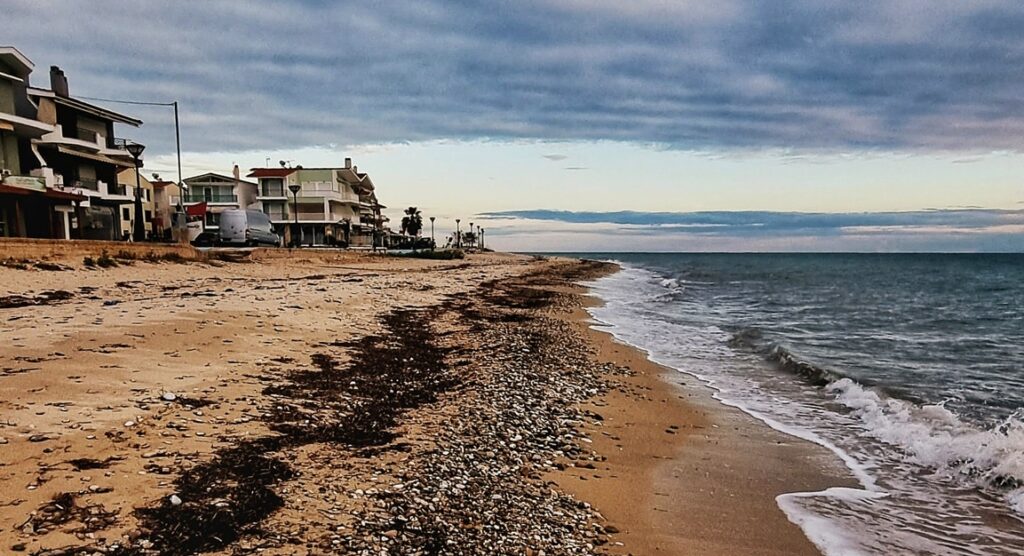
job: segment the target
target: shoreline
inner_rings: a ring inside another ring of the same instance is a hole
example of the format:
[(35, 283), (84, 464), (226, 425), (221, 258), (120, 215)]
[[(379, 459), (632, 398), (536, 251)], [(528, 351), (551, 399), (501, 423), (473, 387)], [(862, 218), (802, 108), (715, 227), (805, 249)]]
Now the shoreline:
[[(585, 288), (574, 284), (608, 272), (609, 264), (493, 254), (446, 262), (341, 254), (304, 253), (296, 257), (265, 257), (249, 262), (127, 262), (111, 269), (86, 269), (65, 258), (59, 270), (0, 268), (0, 278), (9, 288), (0, 334), (8, 348), (0, 357), (0, 551), (66, 554), (222, 554), (251, 551), (280, 555), (395, 550), (527, 554), (765, 553), (765, 545), (790, 553), (815, 553), (767, 495), (779, 486), (777, 474), (749, 470), (748, 443), (769, 454), (780, 441), (725, 410), (684, 376), (653, 364), (638, 351), (590, 327)], [(807, 452), (786, 447), (780, 464), (803, 470)]]
[[(617, 552), (625, 554), (821, 554), (797, 524), (791, 523), (775, 500), (778, 495), (800, 492), (815, 492), (838, 486), (860, 486), (833, 453), (822, 446), (780, 432), (745, 412), (713, 399), (713, 389), (692, 376), (651, 361), (642, 349), (620, 342), (585, 310), (602, 302), (581, 285), (576, 294), (584, 297), (583, 305), (568, 318), (595, 348), (598, 360), (628, 367), (636, 374), (619, 378), (622, 387), (584, 406), (604, 413), (603, 426), (590, 429), (596, 451), (610, 455), (600, 488), (579, 479), (580, 474), (572, 473), (558, 483), (581, 498), (593, 502), (620, 533), (616, 539), (622, 543)], [(609, 433), (617, 429), (628, 430), (628, 434)]]

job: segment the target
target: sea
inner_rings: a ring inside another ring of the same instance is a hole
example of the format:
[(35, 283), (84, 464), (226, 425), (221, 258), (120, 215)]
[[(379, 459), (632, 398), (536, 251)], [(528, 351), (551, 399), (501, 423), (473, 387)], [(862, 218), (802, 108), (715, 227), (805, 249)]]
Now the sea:
[(747, 413), (774, 428), (830, 449), (859, 483), (859, 487), (787, 493), (776, 498), (780, 508), (825, 554), (941, 554), (972, 555), (1024, 554), (1024, 254), (592, 254), (574, 256), (618, 262), (623, 270), (588, 284), (604, 304), (591, 310), (593, 318), (620, 341), (641, 348), (656, 362), (696, 377), (712, 388), (716, 398)]

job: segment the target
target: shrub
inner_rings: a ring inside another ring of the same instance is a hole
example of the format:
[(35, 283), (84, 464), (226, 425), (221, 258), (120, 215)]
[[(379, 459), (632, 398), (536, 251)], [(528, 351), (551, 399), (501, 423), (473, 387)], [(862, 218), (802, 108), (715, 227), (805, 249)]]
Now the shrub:
[(90, 256), (85, 256), (83, 260), (83, 264), (87, 267), (90, 268), (95, 268), (96, 266), (96, 261)]
[(102, 268), (106, 268), (118, 266), (117, 262), (114, 258), (110, 257), (106, 250), (102, 250), (100, 257), (96, 260), (96, 264)]

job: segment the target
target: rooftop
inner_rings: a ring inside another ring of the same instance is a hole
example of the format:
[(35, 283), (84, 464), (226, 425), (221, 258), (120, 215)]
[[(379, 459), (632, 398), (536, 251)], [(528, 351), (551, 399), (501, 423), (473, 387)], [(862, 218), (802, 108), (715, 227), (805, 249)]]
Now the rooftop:
[(257, 178), (266, 177), (285, 177), (301, 169), (299, 168), (252, 168), (250, 173), (245, 177), (253, 177)]
[(11, 68), (14, 72), (13, 76), (21, 80), (27, 79), (35, 65), (23, 54), (16, 48), (12, 46), (0, 46), (0, 61)]
[(28, 94), (32, 96), (52, 99), (57, 103), (68, 107), (100, 118), (130, 125), (137, 127), (142, 125), (143, 121), (74, 98), (57, 95), (53, 90), (34, 87), (28, 87)]

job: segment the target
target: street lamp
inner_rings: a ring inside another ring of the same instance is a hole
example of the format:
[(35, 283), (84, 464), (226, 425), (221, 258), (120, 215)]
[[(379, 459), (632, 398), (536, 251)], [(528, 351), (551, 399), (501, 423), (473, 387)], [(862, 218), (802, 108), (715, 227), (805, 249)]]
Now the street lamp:
[(134, 205), (134, 210), (135, 216), (133, 230), (133, 239), (136, 241), (143, 241), (145, 234), (144, 218), (141, 195), (140, 170), (141, 164), (141, 156), (145, 148), (142, 144), (133, 142), (125, 144), (125, 148), (134, 160), (136, 177), (136, 183)]
[(434, 225), (435, 217), (430, 215), (429, 219), (431, 223), (431, 239), (432, 241), (431, 246), (431, 250), (433, 251), (436, 245), (434, 231)]
[(292, 230), (292, 246), (298, 247), (300, 244), (298, 239), (299, 235), (298, 207), (297, 200), (297, 193), (301, 190), (301, 185), (297, 184), (292, 184), (287, 187), (293, 195), (294, 224)]
[(461, 248), (462, 242), (461, 234), (459, 224), (460, 226), (461, 219), (456, 218), (457, 227), (456, 242), (456, 246), (457, 248)]
[(482, 228), (478, 228), (479, 236), (479, 248), (482, 252), (485, 248), (484, 243), (484, 234), (485, 230)]

